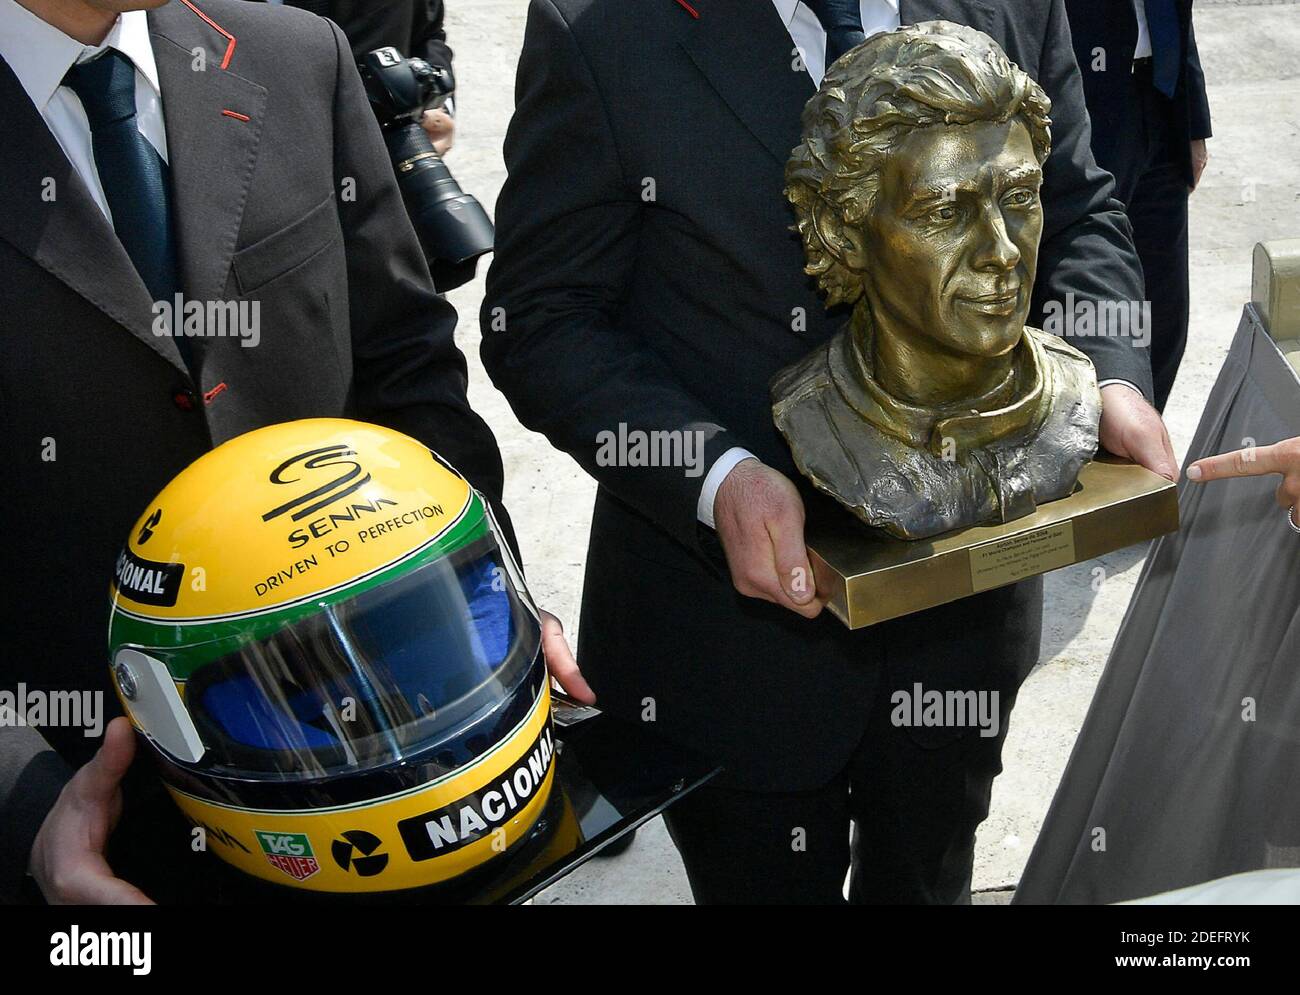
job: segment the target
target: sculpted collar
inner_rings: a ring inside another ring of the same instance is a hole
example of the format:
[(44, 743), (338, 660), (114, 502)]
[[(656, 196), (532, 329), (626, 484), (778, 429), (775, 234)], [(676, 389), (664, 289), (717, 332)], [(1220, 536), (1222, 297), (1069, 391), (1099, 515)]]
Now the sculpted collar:
[(936, 457), (943, 457), (945, 439), (954, 440), (957, 458), (962, 461), (970, 450), (985, 447), (1001, 439), (1036, 430), (1050, 412), (1052, 392), (1050, 383), (1051, 367), (1042, 354), (1042, 347), (1027, 331), (1017, 348), (1012, 368), (1006, 379), (987, 393), (962, 403), (959, 408), (934, 408), (910, 404), (890, 395), (874, 377), (868, 338), (864, 353), (850, 327), (830, 342), (828, 356), (831, 376), (844, 400), (875, 428), (916, 448), (925, 448)]

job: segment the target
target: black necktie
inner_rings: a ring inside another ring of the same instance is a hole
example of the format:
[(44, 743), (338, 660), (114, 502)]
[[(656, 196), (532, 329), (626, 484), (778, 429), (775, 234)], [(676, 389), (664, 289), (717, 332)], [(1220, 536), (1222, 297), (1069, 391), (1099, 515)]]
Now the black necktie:
[(124, 54), (111, 49), (94, 60), (72, 66), (63, 82), (78, 95), (90, 122), (94, 162), (118, 236), (154, 300), (171, 302), (178, 289), (166, 163), (138, 129), (135, 99), (135, 67)]
[(1183, 59), (1182, 46), (1182, 35), (1176, 0), (1145, 0), (1146, 19), (1152, 47), (1153, 68), (1153, 83), (1159, 91), (1172, 99), (1176, 89)]
[(860, 0), (803, 0), (804, 5), (812, 11), (821, 24), (827, 35), (825, 64), (828, 69), (841, 55), (866, 40), (861, 17)]

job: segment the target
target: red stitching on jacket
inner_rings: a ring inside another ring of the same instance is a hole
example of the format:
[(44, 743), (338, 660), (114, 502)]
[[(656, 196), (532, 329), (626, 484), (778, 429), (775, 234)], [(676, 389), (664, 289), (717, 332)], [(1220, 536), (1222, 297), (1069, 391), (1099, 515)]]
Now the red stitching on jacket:
[(220, 68), (224, 70), (228, 68), (230, 62), (237, 44), (236, 38), (205, 14), (190, 0), (182, 0), (180, 1), (220, 34), (227, 39), (228, 43)]

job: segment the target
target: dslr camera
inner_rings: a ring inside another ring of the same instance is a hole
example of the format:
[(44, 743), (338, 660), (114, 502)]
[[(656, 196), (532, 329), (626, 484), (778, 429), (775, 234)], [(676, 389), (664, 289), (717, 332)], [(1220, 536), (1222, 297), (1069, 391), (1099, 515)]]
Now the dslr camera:
[(493, 225), (481, 203), (461, 189), (419, 122), (425, 111), (442, 107), (455, 88), (451, 70), (433, 66), (423, 59), (406, 59), (394, 48), (388, 47), (369, 52), (358, 65), (370, 103), (382, 130), (402, 195), (425, 254), (436, 287), (441, 294), (464, 284), (474, 277), (478, 258), (492, 250), (495, 232)]

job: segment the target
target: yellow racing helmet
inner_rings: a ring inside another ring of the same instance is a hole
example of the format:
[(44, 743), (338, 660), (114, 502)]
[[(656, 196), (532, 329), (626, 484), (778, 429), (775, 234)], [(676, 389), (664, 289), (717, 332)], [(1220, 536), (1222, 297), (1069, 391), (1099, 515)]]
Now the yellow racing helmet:
[(128, 716), (156, 752), (169, 793), (222, 859), (257, 878), (298, 888), (331, 892), (375, 892), (426, 887), (478, 869), (528, 836), (547, 801), (554, 775), (554, 744), (538, 614), (487, 504), (464, 478), (420, 442), (385, 428), (346, 420), (315, 419), (270, 426), (239, 437), (206, 454), (177, 476), (146, 509), (115, 564), (109, 647), (113, 681)]

